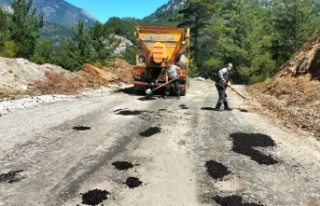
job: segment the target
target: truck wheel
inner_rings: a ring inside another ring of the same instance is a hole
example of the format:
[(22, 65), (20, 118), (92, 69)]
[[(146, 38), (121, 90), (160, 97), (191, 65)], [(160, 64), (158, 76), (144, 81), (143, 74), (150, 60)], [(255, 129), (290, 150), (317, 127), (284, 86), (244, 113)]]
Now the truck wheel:
[(182, 90), (181, 91), (180, 95), (183, 96), (185, 96), (187, 91), (187, 88), (186, 88)]

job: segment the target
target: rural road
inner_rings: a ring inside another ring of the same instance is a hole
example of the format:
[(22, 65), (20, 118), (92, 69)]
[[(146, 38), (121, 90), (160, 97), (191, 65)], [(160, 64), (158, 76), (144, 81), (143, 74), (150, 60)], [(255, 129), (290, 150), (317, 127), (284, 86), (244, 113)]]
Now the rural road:
[(145, 101), (142, 97), (123, 93), (116, 93), (109, 95), (99, 95), (43, 105), (0, 116), (0, 206), (74, 206), (78, 205), (151, 206), (257, 206), (261, 205), (296, 206), (320, 206), (320, 143), (314, 139), (299, 133), (295, 133), (281, 126), (274, 120), (259, 115), (253, 107), (258, 106), (249, 101), (245, 102), (235, 94), (229, 91), (230, 106), (236, 108), (231, 111), (213, 111), (217, 96), (212, 82), (193, 80), (187, 95), (178, 100), (173, 97), (166, 100), (161, 98)]

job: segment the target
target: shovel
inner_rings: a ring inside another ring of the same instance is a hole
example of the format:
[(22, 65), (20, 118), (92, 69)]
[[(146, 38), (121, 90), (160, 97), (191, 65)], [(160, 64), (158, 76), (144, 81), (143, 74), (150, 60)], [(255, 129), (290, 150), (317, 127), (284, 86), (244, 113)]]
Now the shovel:
[(179, 76), (177, 77), (173, 79), (172, 79), (166, 83), (163, 84), (153, 89), (148, 88), (145, 92), (147, 95), (153, 95), (153, 92), (164, 86), (165, 86), (171, 82), (175, 80), (181, 78)]
[(231, 90), (235, 92), (236, 93), (245, 100), (248, 98), (245, 97), (237, 91), (234, 87), (230, 86), (229, 86)]
[[(226, 85), (227, 87), (231, 87), (229, 88), (233, 91), (245, 100), (246, 100), (248, 99), (241, 94), (233, 87), (227, 84)], [(216, 83), (216, 85), (223, 86), (222, 84), (218, 83)]]

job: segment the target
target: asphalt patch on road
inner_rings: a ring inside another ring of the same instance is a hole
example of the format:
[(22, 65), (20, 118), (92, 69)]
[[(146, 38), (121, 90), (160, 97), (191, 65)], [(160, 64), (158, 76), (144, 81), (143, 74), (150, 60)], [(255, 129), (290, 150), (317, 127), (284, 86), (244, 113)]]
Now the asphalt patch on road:
[(18, 177), (18, 174), (24, 171), (25, 170), (17, 170), (15, 171), (11, 171), (7, 173), (1, 174), (0, 175), (0, 183), (3, 182), (12, 184), (11, 183), (19, 182), (24, 178)]
[(146, 130), (146, 131), (138, 133), (141, 134), (139, 135), (145, 137), (149, 137), (153, 135), (161, 132), (161, 129), (158, 127), (151, 127)]
[(205, 166), (207, 169), (208, 174), (214, 179), (220, 180), (224, 177), (231, 173), (226, 166), (218, 162), (212, 160), (205, 162)]
[(94, 189), (96, 190), (91, 190), (84, 194), (80, 194), (82, 195), (82, 204), (89, 205), (97, 205), (104, 201), (108, 199), (108, 195), (111, 195), (111, 193), (105, 190)]
[(272, 157), (272, 156), (264, 154), (259, 151), (254, 149), (254, 147), (261, 147), (265, 148), (270, 147), (275, 147), (276, 145), (275, 143), (270, 136), (264, 134), (256, 133), (234, 133), (229, 136), (233, 139), (233, 146), (232, 151), (248, 156), (253, 160), (260, 164), (271, 165), (276, 164), (279, 162)]
[(238, 109), (239, 111), (244, 113), (248, 113), (249, 111), (245, 109)]
[(147, 111), (137, 110), (119, 110), (115, 112), (117, 113), (115, 114), (127, 116), (132, 115), (139, 115), (144, 113)]
[(254, 203), (243, 203), (243, 198), (241, 196), (233, 195), (234, 196), (224, 197), (216, 196), (212, 198), (216, 201), (216, 202), (222, 206), (263, 206), (265, 205)]
[(159, 112), (163, 111), (167, 111), (167, 109), (160, 109), (158, 110)]
[(119, 170), (127, 170), (134, 167), (134, 165), (129, 162), (123, 161), (115, 161), (117, 162), (113, 162), (112, 165), (115, 166), (116, 169)]
[(179, 105), (180, 108), (183, 109), (190, 109), (184, 104)]
[(91, 130), (91, 127), (83, 126), (77, 126), (72, 128), (75, 130), (80, 131), (82, 131)]
[(128, 177), (125, 183), (128, 187), (132, 189), (138, 187), (142, 184), (142, 180), (141, 182), (138, 178), (134, 177)]

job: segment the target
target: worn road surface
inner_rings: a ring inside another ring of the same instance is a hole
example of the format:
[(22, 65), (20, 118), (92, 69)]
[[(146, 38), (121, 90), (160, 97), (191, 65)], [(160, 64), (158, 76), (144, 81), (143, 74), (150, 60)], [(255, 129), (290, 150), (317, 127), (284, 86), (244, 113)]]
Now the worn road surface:
[[(262, 116), (256, 113), (250, 101), (244, 101), (234, 93), (228, 91), (230, 104), (234, 111), (213, 111), (218, 95), (211, 81), (192, 81), (187, 96), (177, 100), (173, 97), (167, 100), (159, 98), (145, 102), (142, 97), (123, 93), (117, 93), (76, 99), (14, 112), (0, 117), (0, 206), (74, 206), (78, 205), (151, 206), (206, 206), (210, 205), (237, 206), (275, 205), (284, 206), (320, 206), (320, 143), (305, 134), (295, 133), (283, 127), (274, 120)], [(126, 170), (118, 170), (112, 163), (118, 161), (126, 161), (134, 166)], [(128, 177), (137, 181), (131, 189), (126, 183)]]

